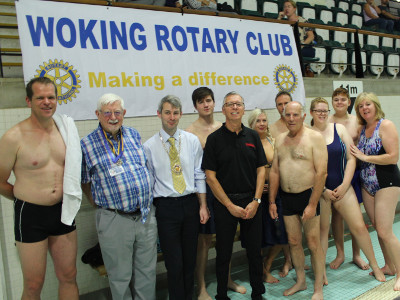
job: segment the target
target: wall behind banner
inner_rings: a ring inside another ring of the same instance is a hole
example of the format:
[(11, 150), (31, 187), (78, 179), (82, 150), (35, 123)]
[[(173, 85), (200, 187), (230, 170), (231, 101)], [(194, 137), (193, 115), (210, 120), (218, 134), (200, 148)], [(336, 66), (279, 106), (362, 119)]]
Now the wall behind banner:
[[(19, 260), (16, 249), (14, 245), (13, 222), (13, 202), (5, 198), (1, 197), (0, 204), (0, 235), (1, 257), (4, 267), (4, 273), (0, 273), (0, 276), (4, 275), (7, 297), (3, 299), (14, 300), (20, 299), (23, 283)], [(85, 198), (76, 219), (78, 238), (78, 254), (77, 259), (78, 273), (77, 278), (80, 294), (84, 294), (103, 289), (108, 286), (108, 280), (99, 276), (98, 273), (89, 266), (82, 263), (80, 259), (85, 251), (97, 243), (97, 236), (95, 225), (94, 209), (90, 206)], [(160, 129), (160, 120), (156, 117), (142, 117), (138, 118), (127, 118), (123, 121), (125, 125), (135, 127), (140, 133), (144, 142)], [(26, 108), (20, 109), (0, 109), (0, 137), (4, 132), (17, 123), (30, 115), (30, 110)], [(400, 96), (379, 96), (382, 106), (387, 118), (395, 122), (398, 130), (400, 131)], [(48, 258), (46, 278), (42, 294), (42, 300), (52, 300), (57, 299), (57, 280), (53, 270), (53, 265), (50, 258)], [(97, 121), (80, 121), (76, 123), (81, 137), (85, 136), (97, 127)], [(179, 128), (184, 129), (197, 118), (197, 114), (187, 114), (182, 117)], [(275, 109), (267, 111), (270, 123), (275, 122), (279, 117)], [(220, 113), (216, 113), (216, 120), (224, 121), (224, 116)], [(308, 111), (310, 102), (313, 98), (306, 98), (306, 106)], [(309, 124), (310, 120), (309, 113), (307, 112), (306, 124)], [(244, 124), (247, 124), (248, 110), (244, 118)], [(217, 106), (222, 105), (222, 100), (217, 99)], [(328, 101), (330, 102), (330, 96), (325, 96)], [(322, 96), (327, 93), (321, 93)]]

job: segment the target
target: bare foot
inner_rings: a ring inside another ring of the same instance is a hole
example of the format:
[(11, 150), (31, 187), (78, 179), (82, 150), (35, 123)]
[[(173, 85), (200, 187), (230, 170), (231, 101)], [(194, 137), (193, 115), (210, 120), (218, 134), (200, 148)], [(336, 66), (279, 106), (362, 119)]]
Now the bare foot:
[(282, 268), (281, 272), (279, 272), (279, 276), (282, 277), (282, 278), (287, 276), (289, 272), (289, 271), (293, 269), (293, 265), (290, 263), (285, 262), (284, 266)]
[(329, 265), (331, 269), (338, 269), (344, 261), (344, 256), (337, 256)]
[(382, 270), (378, 267), (375, 269), (374, 267), (373, 270), (370, 274), (370, 275), (374, 275), (377, 280), (381, 282), (385, 282), (386, 280), (385, 276)]
[(285, 296), (289, 296), (295, 294), (297, 292), (305, 290), (307, 287), (305, 282), (303, 283), (297, 283), (296, 281), (296, 284), (290, 288), (284, 291), (283, 295)]
[(235, 292), (242, 294), (245, 294), (247, 291), (245, 287), (238, 284), (231, 280), (232, 281), (228, 281), (228, 289), (230, 289)]
[(400, 291), (400, 275), (398, 275), (396, 281), (394, 285), (394, 291)]
[(265, 282), (273, 284), (273, 283), (277, 283), (281, 282), (270, 273), (266, 273), (265, 276), (264, 280)]
[(203, 289), (200, 293), (199, 291), (198, 298), (196, 299), (201, 300), (212, 300), (212, 299), (208, 293), (206, 289)]
[(323, 294), (322, 290), (320, 291), (314, 291), (314, 293), (311, 299), (312, 300), (323, 300)]
[[(388, 267), (390, 266), (385, 265), (385, 266), (381, 268), (381, 270), (383, 273), (383, 274), (391, 276), (393, 276), (397, 273), (395, 272), (394, 272)], [(374, 273), (372, 272), (370, 272), (369, 275), (374, 275)]]
[(369, 264), (364, 261), (361, 257), (362, 256), (353, 256), (353, 263), (359, 267), (360, 269), (364, 270), (368, 270), (370, 268)]

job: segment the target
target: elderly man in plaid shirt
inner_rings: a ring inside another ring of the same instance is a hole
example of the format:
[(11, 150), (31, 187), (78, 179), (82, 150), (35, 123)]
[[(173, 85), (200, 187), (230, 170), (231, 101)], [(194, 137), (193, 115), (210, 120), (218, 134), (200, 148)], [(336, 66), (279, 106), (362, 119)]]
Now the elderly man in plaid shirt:
[(126, 112), (123, 99), (115, 94), (105, 94), (99, 99), (96, 114), (100, 123), (97, 129), (81, 140), (81, 144), (83, 156), (82, 165), (82, 188), (92, 205), (96, 207), (96, 226), (103, 258), (108, 275), (112, 296), (114, 300), (140, 299), (151, 300), (155, 299), (156, 267), (156, 250), (157, 226), (149, 173), (146, 167), (146, 158), (139, 133), (133, 128), (122, 126), (123, 119)]

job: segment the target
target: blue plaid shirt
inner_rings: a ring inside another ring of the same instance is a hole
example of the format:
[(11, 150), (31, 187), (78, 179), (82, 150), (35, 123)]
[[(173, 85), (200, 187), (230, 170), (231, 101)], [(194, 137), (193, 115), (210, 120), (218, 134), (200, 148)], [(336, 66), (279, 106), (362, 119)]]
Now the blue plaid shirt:
[[(110, 175), (109, 170), (115, 166), (106, 147), (107, 142), (102, 134), (102, 128), (100, 124), (98, 128), (81, 140), (82, 156), (82, 183), (87, 183), (91, 182), (91, 190), (94, 201), (99, 206), (106, 208), (116, 209), (127, 212), (134, 211), (140, 206), (142, 217), (142, 222), (145, 222), (151, 206), (153, 198), (150, 183), (150, 177), (149, 172), (146, 167), (146, 157), (141, 142), (141, 138), (138, 132), (133, 128), (121, 126), (121, 131), (123, 135), (124, 149), (121, 159), (124, 172), (113, 176)], [(110, 134), (106, 133), (114, 145), (114, 149), (118, 149), (118, 141), (114, 140)], [(117, 138), (120, 139), (120, 133)]]

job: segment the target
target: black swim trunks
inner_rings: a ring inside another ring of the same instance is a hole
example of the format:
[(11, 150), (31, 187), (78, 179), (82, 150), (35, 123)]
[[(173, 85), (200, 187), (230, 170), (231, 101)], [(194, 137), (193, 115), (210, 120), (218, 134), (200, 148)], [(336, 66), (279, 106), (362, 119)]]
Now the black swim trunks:
[[(302, 216), (305, 209), (309, 203), (309, 200), (312, 193), (312, 188), (299, 193), (290, 193), (284, 192), (281, 188), (279, 191), (279, 195), (282, 201), (282, 214), (285, 216), (298, 215)], [(316, 210), (316, 216), (320, 215), (320, 206), (319, 201)]]
[(14, 226), (15, 240), (19, 242), (30, 243), (38, 242), (44, 240), (50, 236), (57, 236), (66, 234), (76, 230), (75, 220), (71, 226), (63, 224), (61, 221), (61, 214), (62, 202), (56, 204), (51, 206), (46, 206), (29, 203), (15, 198), (14, 205)]

